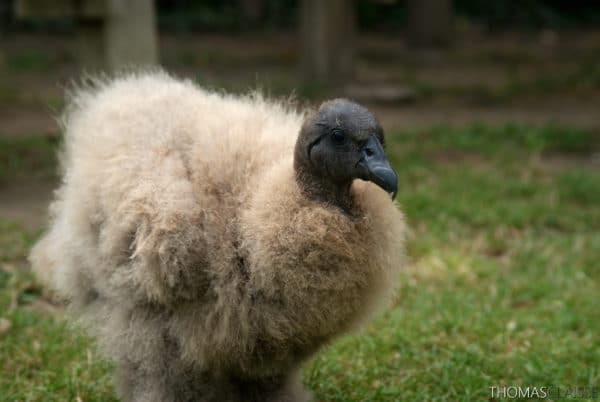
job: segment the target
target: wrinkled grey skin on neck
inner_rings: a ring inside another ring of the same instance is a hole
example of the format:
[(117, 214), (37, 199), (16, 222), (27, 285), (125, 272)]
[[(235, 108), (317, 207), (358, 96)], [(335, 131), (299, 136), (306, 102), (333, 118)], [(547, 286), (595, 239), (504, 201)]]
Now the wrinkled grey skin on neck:
[[(354, 179), (361, 179), (373, 182), (389, 193), (395, 194), (397, 187), (397, 176), (385, 158), (383, 150), (384, 138), (383, 130), (371, 112), (362, 106), (344, 99), (336, 99), (322, 104), (317, 112), (311, 115), (305, 120), (295, 147), (294, 164), (298, 183), (308, 196), (335, 204), (347, 210), (351, 207), (350, 185)], [(343, 133), (345, 139), (342, 143), (336, 142), (334, 132)]]

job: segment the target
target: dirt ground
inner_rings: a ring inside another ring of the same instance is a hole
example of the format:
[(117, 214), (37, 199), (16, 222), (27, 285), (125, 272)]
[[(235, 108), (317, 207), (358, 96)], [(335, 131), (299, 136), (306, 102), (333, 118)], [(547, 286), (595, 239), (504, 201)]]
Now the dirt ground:
[(52, 192), (57, 183), (53, 181), (37, 179), (27, 179), (29, 180), (10, 183), (2, 187), (2, 191), (0, 191), (0, 218), (15, 222), (21, 225), (26, 229), (30, 231), (34, 231), (38, 230), (44, 226), (47, 215), (47, 208), (51, 198)]
[[(556, 124), (594, 130), (600, 128), (600, 32), (555, 32), (551, 31), (487, 35), (472, 31), (460, 33), (454, 45), (447, 50), (419, 51), (408, 48), (399, 37), (364, 34), (358, 44), (355, 83), (364, 86), (388, 86), (407, 89), (411, 96), (398, 102), (365, 102), (377, 115), (386, 129), (410, 129), (442, 124), (462, 126), (476, 122), (497, 125), (512, 123), (531, 125)], [(328, 97), (344, 95), (343, 89), (328, 91), (302, 84), (297, 70), (298, 60), (296, 40), (292, 35), (271, 34), (229, 37), (220, 35), (163, 35), (160, 40), (161, 59), (165, 68), (179, 75), (193, 78), (203, 85), (234, 91), (245, 91), (258, 86), (277, 97), (295, 92), (302, 102), (307, 97), (312, 103)], [(77, 41), (71, 36), (13, 35), (0, 38), (0, 138), (10, 139), (34, 136), (60, 136), (56, 119), (62, 107), (65, 88), (82, 75), (77, 60)], [(55, 184), (53, 180), (28, 177), (28, 172), (21, 172), (18, 180), (0, 183), (0, 218), (19, 223), (32, 230), (39, 230), (45, 220), (47, 204)]]

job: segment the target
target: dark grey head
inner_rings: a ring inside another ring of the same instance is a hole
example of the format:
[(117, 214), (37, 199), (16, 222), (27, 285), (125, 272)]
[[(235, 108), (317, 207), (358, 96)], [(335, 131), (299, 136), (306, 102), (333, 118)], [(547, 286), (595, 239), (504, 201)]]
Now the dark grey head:
[(397, 176), (387, 160), (383, 151), (384, 137), (383, 130), (371, 112), (356, 103), (343, 99), (335, 99), (322, 104), (317, 112), (307, 118), (302, 127), (295, 149), (295, 158), (294, 162), (297, 174), (310, 186), (335, 193), (347, 191), (354, 179), (362, 179), (376, 184), (395, 198), (397, 190)]

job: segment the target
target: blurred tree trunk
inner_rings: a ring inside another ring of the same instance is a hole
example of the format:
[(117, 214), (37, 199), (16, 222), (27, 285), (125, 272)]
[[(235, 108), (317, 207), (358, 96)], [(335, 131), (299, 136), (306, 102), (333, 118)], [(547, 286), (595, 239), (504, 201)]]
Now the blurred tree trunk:
[(356, 9), (354, 0), (302, 0), (300, 14), (300, 35), (302, 55), (301, 65), (303, 77), (306, 83), (312, 84), (316, 83), (331, 86), (340, 86), (347, 82), (353, 75), (354, 43), (356, 38), (355, 27)]
[(108, 67), (113, 69), (128, 65), (149, 65), (156, 64), (158, 57), (154, 2), (153, 0), (130, 0), (126, 1), (114, 0), (109, 0), (108, 16), (105, 22), (106, 26), (104, 32), (106, 59)]
[(432, 46), (444, 46), (451, 42), (453, 34), (452, 20), (453, 14), (452, 0), (407, 0), (408, 16), (408, 36), (409, 42), (417, 46), (427, 47)]

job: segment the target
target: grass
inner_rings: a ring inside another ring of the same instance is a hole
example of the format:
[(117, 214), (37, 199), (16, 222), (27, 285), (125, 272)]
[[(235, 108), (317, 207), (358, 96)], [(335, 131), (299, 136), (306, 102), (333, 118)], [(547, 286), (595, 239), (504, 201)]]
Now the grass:
[(15, 181), (24, 177), (51, 178), (55, 176), (57, 172), (57, 159), (56, 155), (59, 141), (55, 138), (46, 136), (42, 137), (35, 136), (17, 137), (4, 137), (0, 136), (0, 184), (10, 181)]
[[(600, 379), (600, 310), (597, 305), (600, 284), (600, 170), (593, 160), (600, 148), (597, 133), (556, 126), (536, 128), (513, 125), (498, 127), (475, 125), (466, 128), (434, 127), (426, 130), (391, 132), (386, 151), (399, 173), (400, 191), (398, 197), (412, 229), (405, 272), (399, 277), (400, 291), (393, 307), (360, 334), (341, 338), (310, 361), (305, 370), (305, 382), (319, 401), (490, 400), (490, 386), (598, 386)], [(0, 400), (55, 401), (71, 400), (94, 401), (112, 400), (111, 366), (101, 360), (89, 339), (66, 325), (61, 312), (50, 313), (40, 307), (47, 298), (28, 272), (24, 256), (37, 235), (15, 224), (0, 221), (0, 316), (12, 325), (0, 338)], [(47, 164), (40, 162), (35, 169), (46, 171)]]

